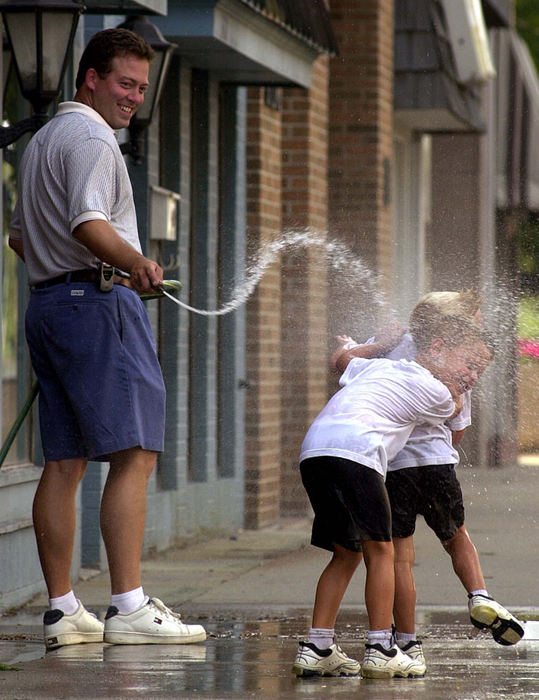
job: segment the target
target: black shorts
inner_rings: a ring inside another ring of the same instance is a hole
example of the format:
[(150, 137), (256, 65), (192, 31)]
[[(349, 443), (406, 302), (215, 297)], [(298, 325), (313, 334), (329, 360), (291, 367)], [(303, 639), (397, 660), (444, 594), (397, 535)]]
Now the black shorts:
[(327, 456), (304, 459), (300, 465), (302, 480), (315, 514), (312, 530), (311, 544), (333, 552), (335, 543), (351, 551), (361, 551), (362, 540), (391, 541), (391, 514), (389, 501), (382, 476), (373, 469), (344, 458)]
[(386, 488), (390, 499), (392, 516), (392, 536), (402, 538), (408, 537), (414, 534), (417, 515), (422, 515), (428, 525), (435, 533), (442, 543), (452, 538), (464, 523), (464, 510), (462, 492), (455, 470), (455, 465), (436, 465), (405, 468), (388, 472), (386, 479)]

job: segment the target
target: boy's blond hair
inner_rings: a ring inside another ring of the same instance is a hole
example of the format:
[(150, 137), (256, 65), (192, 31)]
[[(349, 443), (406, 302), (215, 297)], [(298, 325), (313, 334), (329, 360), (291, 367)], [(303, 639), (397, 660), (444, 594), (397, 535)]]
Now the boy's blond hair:
[(471, 289), (461, 291), (446, 291), (430, 292), (424, 295), (418, 302), (411, 313), (410, 324), (416, 315), (420, 315), (425, 307), (434, 310), (443, 315), (450, 315), (473, 319), (480, 309), (481, 299), (477, 291)]
[(431, 292), (423, 296), (415, 306), (410, 317), (410, 331), (419, 350), (426, 350), (436, 337), (442, 338), (449, 346), (454, 346), (478, 341), (485, 342), (492, 353), (492, 344), (486, 333), (482, 333), (479, 327), (475, 322), (476, 315), (480, 308), (481, 299), (476, 291), (471, 290), (456, 292), (445, 291), (439, 292)]
[(477, 342), (484, 343), (492, 354), (493, 350), (493, 345), (487, 332), (483, 330), (470, 319), (459, 316), (437, 313), (426, 322), (410, 329), (419, 352), (427, 351), (435, 338), (441, 338), (449, 348), (461, 345), (469, 345)]

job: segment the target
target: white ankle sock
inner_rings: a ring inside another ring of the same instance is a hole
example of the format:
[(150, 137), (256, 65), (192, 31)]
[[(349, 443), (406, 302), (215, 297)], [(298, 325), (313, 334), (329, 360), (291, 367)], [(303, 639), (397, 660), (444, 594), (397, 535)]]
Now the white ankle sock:
[(335, 629), (317, 628), (311, 628), (309, 632), (309, 636), (308, 641), (316, 645), (320, 649), (326, 649), (330, 647), (334, 642)]
[(49, 599), (50, 609), (55, 610), (57, 609), (63, 611), (67, 615), (71, 615), (75, 613), (79, 607), (79, 603), (74, 594), (73, 590), (70, 591), (62, 596)]
[(129, 614), (140, 608), (147, 602), (148, 598), (144, 593), (143, 588), (141, 587), (119, 594), (115, 594), (111, 595), (111, 605), (116, 607), (121, 614)]
[(480, 595), (487, 597), (489, 597), (488, 593), (486, 589), (479, 589), (477, 590), (471, 591), (469, 595), (471, 596)]
[(382, 647), (386, 649), (390, 649), (393, 642), (391, 629), (384, 629), (380, 630), (368, 631), (368, 644), (381, 644)]
[(416, 641), (416, 634), (404, 633), (398, 632), (400, 631), (395, 631), (395, 640), (399, 647), (405, 646), (408, 642), (412, 641)]

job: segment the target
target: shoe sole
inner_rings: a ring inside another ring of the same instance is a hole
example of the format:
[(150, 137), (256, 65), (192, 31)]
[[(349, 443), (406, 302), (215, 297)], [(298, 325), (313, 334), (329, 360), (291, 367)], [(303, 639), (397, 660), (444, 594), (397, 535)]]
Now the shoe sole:
[(115, 644), (190, 644), (205, 641), (207, 636), (205, 632), (195, 635), (180, 635), (176, 636), (172, 635), (168, 636), (161, 634), (152, 634), (124, 632), (105, 632), (104, 639), (104, 643)]
[(304, 677), (304, 678), (317, 676), (322, 677), (347, 677), (358, 676), (360, 673), (360, 669), (354, 672), (340, 671), (337, 670), (333, 671), (314, 670), (310, 668), (303, 667), (295, 664), (292, 669), (292, 672), (298, 677)]
[(386, 679), (395, 677), (398, 678), (424, 678), (425, 672), (420, 674), (411, 672), (407, 673), (403, 673), (392, 669), (388, 670), (377, 668), (367, 668), (361, 668), (361, 673), (363, 678), (374, 679)]
[(489, 629), (495, 641), (502, 645), (512, 645), (517, 643), (524, 636), (524, 629), (513, 617), (507, 618), (500, 618), (497, 613), (488, 606), (475, 606), (470, 613), (470, 618), (473, 625), (479, 629)]
[(491, 627), (491, 632), (495, 641), (499, 644), (507, 646), (513, 645), (519, 642), (522, 638), (524, 634), (524, 630), (520, 624), (514, 619), (504, 620), (498, 618), (498, 622)]
[(427, 669), (426, 664), (421, 664), (421, 669), (423, 670), (419, 673), (416, 673), (410, 674), (410, 678), (411, 676), (416, 677), (424, 677), (426, 674)]
[(45, 643), (46, 649), (50, 650), (65, 646), (86, 643), (96, 643), (103, 642), (104, 637), (102, 632), (94, 632), (82, 633), (76, 632), (78, 633), (67, 633), (46, 638)]

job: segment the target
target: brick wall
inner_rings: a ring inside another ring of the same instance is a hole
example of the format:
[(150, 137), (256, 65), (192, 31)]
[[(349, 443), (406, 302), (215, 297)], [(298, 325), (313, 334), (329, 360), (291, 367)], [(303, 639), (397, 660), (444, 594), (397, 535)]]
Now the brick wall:
[[(393, 4), (388, 0), (332, 0), (331, 12), (340, 52), (337, 58), (320, 57), (314, 62), (312, 90), (283, 89), (282, 111), (264, 102), (264, 89), (250, 88), (248, 95), (247, 177), (247, 216), (248, 246), (250, 253), (287, 230), (310, 230), (319, 237), (329, 234), (345, 242), (374, 272), (390, 280), (392, 239), (390, 203), (386, 186), (391, 170), (393, 121)], [(300, 250), (287, 251), (268, 270), (247, 306), (247, 364), (249, 385), (246, 409), (246, 526), (255, 528), (277, 522), (279, 515), (305, 514), (308, 506), (297, 473), (297, 456), (307, 427), (327, 399), (328, 338), (340, 331), (368, 334), (377, 321), (373, 300), (361, 295), (356, 278), (342, 282), (343, 273), (326, 267), (323, 246), (308, 246)]]
[[(282, 317), (281, 336), (282, 358), (282, 398), (281, 514), (286, 515), (301, 515), (308, 511), (308, 501), (301, 485), (298, 468), (299, 449), (307, 428), (326, 400), (327, 334), (326, 299), (327, 292), (326, 261), (323, 248), (313, 246), (284, 254), (282, 260)], [(328, 57), (317, 58), (313, 66), (311, 89), (284, 89), (283, 110), (283, 230), (311, 229), (318, 238), (325, 239), (327, 230), (327, 155), (328, 121)]]
[[(259, 528), (276, 522), (279, 517), (281, 426), (280, 325), (281, 308), (280, 277), (280, 260), (276, 260), (266, 271), (256, 291), (247, 304), (247, 375), (249, 384), (246, 400), (245, 489), (245, 523), (247, 528)], [(247, 230), (248, 252), (252, 253), (268, 242), (280, 236), (282, 229), (281, 198), (281, 113), (264, 104), (264, 89), (250, 88), (248, 92), (247, 121)]]
[[(331, 0), (332, 24), (339, 47), (339, 55), (330, 61), (329, 210), (330, 234), (342, 240), (374, 271), (384, 273), (387, 285), (391, 272), (391, 211), (389, 203), (384, 200), (384, 188), (391, 168), (393, 120), (393, 3), (387, 0)], [(331, 285), (333, 302), (330, 308), (330, 333), (346, 330), (358, 334), (368, 334), (377, 320), (367, 294), (363, 299), (360, 291), (352, 285), (344, 285), (336, 274), (331, 274)], [(350, 318), (351, 307), (359, 311)]]

